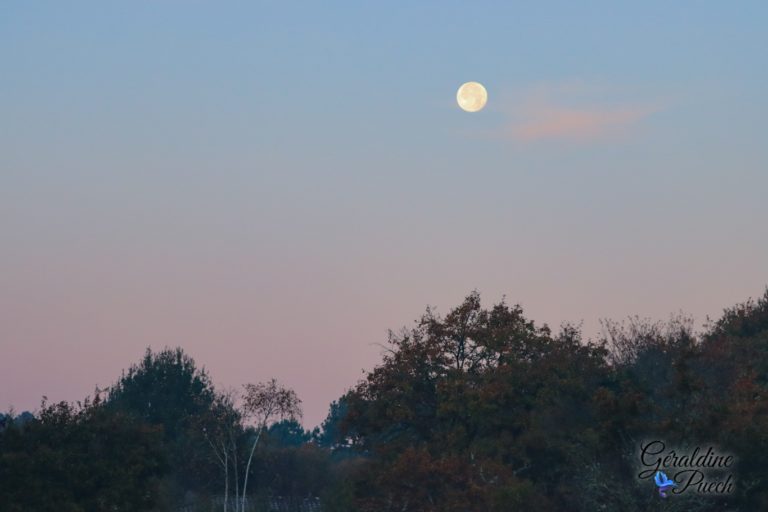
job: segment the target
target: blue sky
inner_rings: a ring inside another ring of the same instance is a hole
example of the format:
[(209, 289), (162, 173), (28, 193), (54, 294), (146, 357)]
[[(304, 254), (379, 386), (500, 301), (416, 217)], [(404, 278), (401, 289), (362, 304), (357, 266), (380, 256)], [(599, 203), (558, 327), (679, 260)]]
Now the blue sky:
[[(541, 323), (583, 322), (586, 335), (596, 335), (600, 318), (633, 315), (660, 317), (682, 309), (702, 321), (734, 302), (762, 293), (768, 281), (768, 146), (765, 142), (768, 4), (761, 2), (578, 2), (177, 2), (17, 2), (0, 5), (0, 374), (0, 407), (33, 408), (41, 395), (73, 400), (110, 381), (147, 346), (182, 345), (209, 368), (222, 386), (275, 377), (295, 387), (306, 403), (309, 424), (320, 421), (327, 405), (377, 361), (386, 330), (410, 323), (429, 303), (444, 312), (476, 287), (490, 303), (505, 294)], [(470, 79), (484, 83), (491, 97), (485, 111), (466, 114), (455, 105), (455, 89)]]

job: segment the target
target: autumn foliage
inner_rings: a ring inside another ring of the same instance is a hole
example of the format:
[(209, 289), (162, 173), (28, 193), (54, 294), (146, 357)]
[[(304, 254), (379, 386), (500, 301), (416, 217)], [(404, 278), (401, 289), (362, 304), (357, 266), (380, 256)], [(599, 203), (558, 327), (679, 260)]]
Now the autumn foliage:
[[(324, 512), (641, 512), (663, 510), (668, 512), (757, 511), (768, 509), (768, 296), (735, 306), (697, 333), (691, 319), (681, 315), (661, 323), (632, 317), (624, 322), (605, 322), (600, 336), (586, 340), (578, 328), (567, 324), (556, 331), (527, 319), (521, 307), (503, 302), (484, 308), (478, 293), (473, 293), (442, 317), (429, 308), (412, 328), (390, 333), (381, 363), (331, 405), (327, 420), (313, 432), (303, 429), (299, 396), (272, 380), (260, 379), (238, 392), (215, 390), (209, 377), (181, 349), (149, 352), (108, 391), (80, 404), (44, 404), (34, 416), (0, 415), (0, 510), (27, 511), (267, 510), (275, 500), (299, 510), (308, 499), (321, 502)], [(690, 493), (661, 501), (651, 482), (638, 479), (637, 446), (647, 439), (659, 439), (672, 446), (712, 445), (736, 457), (734, 492), (719, 497)]]
[(701, 334), (694, 334), (691, 320), (680, 316), (662, 324), (633, 318), (624, 323), (606, 322), (601, 338), (587, 342), (573, 326), (566, 326), (555, 333), (524, 318), (521, 308), (503, 302), (485, 310), (476, 292), (442, 318), (428, 310), (413, 329), (391, 335), (383, 362), (348, 394), (349, 412), (344, 422), (358, 449), (369, 457), (369, 463), (357, 482), (357, 506), (364, 511), (508, 511), (512, 510), (561, 511), (656, 511), (652, 486), (643, 486), (636, 477), (634, 454), (643, 438), (660, 438), (680, 446), (713, 443), (733, 452), (739, 458), (737, 491), (728, 497), (679, 496), (666, 510), (768, 510), (768, 464), (763, 457), (768, 451), (768, 409), (766, 391), (768, 384), (768, 296), (735, 307)]

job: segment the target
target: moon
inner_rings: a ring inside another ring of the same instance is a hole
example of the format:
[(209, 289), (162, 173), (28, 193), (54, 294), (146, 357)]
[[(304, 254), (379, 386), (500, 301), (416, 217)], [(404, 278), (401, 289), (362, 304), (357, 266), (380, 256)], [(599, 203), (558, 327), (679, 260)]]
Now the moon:
[(460, 108), (468, 112), (477, 112), (484, 108), (487, 102), (488, 96), (487, 92), (484, 86), (477, 82), (466, 82), (459, 87), (456, 96), (457, 102)]

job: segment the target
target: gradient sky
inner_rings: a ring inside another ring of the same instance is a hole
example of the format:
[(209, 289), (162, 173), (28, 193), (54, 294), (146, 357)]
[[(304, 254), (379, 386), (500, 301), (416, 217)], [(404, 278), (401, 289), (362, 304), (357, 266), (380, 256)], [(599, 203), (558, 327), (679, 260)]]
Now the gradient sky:
[[(583, 322), (586, 335), (599, 333), (599, 319), (637, 315), (663, 319), (681, 309), (701, 322), (736, 302), (762, 293), (768, 283), (768, 99), (768, 4), (764, 2), (527, 2), (212, 2), (167, 0), (119, 2), (4, 1), (0, 6), (0, 408), (35, 409), (43, 393), (53, 400), (75, 400), (111, 383), (149, 347), (182, 346), (224, 387), (276, 377), (303, 398), (307, 426), (321, 422), (329, 404), (378, 362), (387, 329), (410, 325), (430, 304), (443, 313), (476, 287), (488, 305), (505, 295), (540, 323)], [(455, 89), (470, 79), (482, 82), (489, 91), (489, 106), (478, 114), (463, 113), (455, 104)]]

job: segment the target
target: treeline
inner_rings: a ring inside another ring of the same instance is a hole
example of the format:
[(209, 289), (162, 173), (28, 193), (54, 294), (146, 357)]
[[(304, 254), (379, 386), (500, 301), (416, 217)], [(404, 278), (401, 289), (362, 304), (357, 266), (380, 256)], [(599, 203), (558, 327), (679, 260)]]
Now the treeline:
[[(428, 310), (413, 328), (391, 334), (382, 363), (334, 403), (324, 424), (310, 433), (301, 426), (301, 402), (293, 391), (272, 380), (247, 385), (236, 392), (214, 389), (208, 374), (180, 349), (148, 352), (111, 387), (80, 403), (44, 403), (32, 418), (0, 417), (0, 511), (77, 511), (268, 510), (275, 497), (299, 510), (304, 498), (319, 498), (325, 512), (610, 511), (768, 511), (768, 291), (761, 299), (736, 305), (698, 334), (685, 316), (658, 323), (634, 318), (622, 323), (607, 322), (599, 338), (585, 341), (577, 327), (567, 325), (556, 331), (525, 318), (522, 309), (502, 302), (484, 309), (476, 292), (443, 317)], [(660, 498), (651, 480), (638, 478), (638, 446), (652, 438), (674, 447), (714, 446), (735, 456), (733, 491), (719, 494), (691, 492)]]
[(301, 402), (293, 391), (280, 386), (275, 380), (244, 386), (241, 392), (215, 389), (208, 374), (180, 348), (152, 352), (149, 348), (141, 361), (127, 370), (109, 390), (96, 390), (93, 396), (78, 402), (42, 403), (38, 413), (0, 416), (0, 511), (54, 511), (58, 512), (216, 510), (239, 511), (265, 510), (272, 497), (300, 505), (304, 499), (322, 497), (333, 503), (338, 468), (343, 468), (348, 450), (335, 447), (330, 433), (338, 429), (337, 405), (322, 428), (309, 432), (301, 426)]

